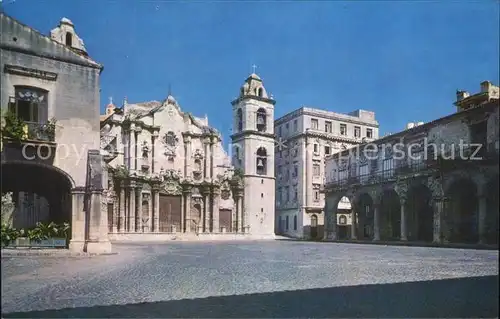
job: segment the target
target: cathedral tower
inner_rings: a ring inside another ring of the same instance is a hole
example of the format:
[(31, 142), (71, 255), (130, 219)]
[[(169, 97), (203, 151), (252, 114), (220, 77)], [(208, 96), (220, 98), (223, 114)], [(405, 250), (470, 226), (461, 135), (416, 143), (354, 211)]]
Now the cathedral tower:
[(232, 102), (234, 123), (233, 123), (232, 148), (232, 159), (234, 167), (242, 172), (244, 176), (244, 201), (243, 205), (244, 225), (249, 227), (249, 233), (260, 238), (274, 238), (275, 206), (274, 144), (274, 109), (275, 101), (269, 97), (259, 76), (253, 72), (245, 81), (240, 90), (239, 97)]

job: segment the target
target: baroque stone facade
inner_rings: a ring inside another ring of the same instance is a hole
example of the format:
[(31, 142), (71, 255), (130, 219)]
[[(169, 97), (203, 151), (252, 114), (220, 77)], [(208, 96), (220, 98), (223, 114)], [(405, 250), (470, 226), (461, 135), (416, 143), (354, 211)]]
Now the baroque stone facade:
[(327, 179), (325, 188), (326, 200), (325, 208), (327, 221), (324, 236), (326, 240), (338, 239), (338, 228), (334, 222), (340, 197), (346, 196), (350, 199), (356, 219), (352, 224), (351, 239), (416, 241), (440, 243), (450, 242), (498, 245), (498, 238), (499, 128), (499, 104), (498, 87), (483, 81), (480, 93), (472, 95), (459, 91), (457, 95), (457, 113), (436, 120), (333, 155), (326, 163)]
[(101, 116), (101, 151), (108, 165), (107, 207), (109, 232), (112, 239), (147, 239), (160, 237), (147, 237), (152, 234), (180, 237), (188, 235), (232, 234), (241, 235), (249, 234), (250, 226), (243, 208), (243, 177), (235, 173), (228, 156), (222, 147), (221, 134), (209, 126), (207, 118), (198, 118), (187, 112), (182, 111), (174, 97), (170, 95), (165, 100), (140, 103), (129, 103), (125, 100), (119, 109), (111, 101), (107, 108), (106, 114)]
[[(371, 141), (378, 138), (378, 123), (373, 112), (364, 110), (357, 110), (348, 114), (342, 114), (313, 108), (303, 107), (283, 116), (275, 121), (277, 136), (279, 142), (276, 154), (276, 206), (277, 210), (276, 219), (276, 232), (285, 235), (300, 238), (308, 238), (315, 239), (322, 236), (324, 224), (324, 195), (319, 192), (324, 185), (325, 175), (325, 159), (331, 155), (366, 141)], [(340, 204), (343, 213), (338, 215), (338, 221), (341, 229), (349, 224), (351, 218), (349, 201), (344, 199)]]

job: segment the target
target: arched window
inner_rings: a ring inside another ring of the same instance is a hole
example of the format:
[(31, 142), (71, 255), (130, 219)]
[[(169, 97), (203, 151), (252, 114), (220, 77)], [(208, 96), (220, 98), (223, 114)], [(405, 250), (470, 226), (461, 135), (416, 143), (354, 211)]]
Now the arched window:
[(243, 125), (242, 110), (240, 109), (238, 109), (237, 112), (238, 129), (238, 131), (242, 131), (243, 129)]
[(318, 219), (317, 214), (316, 216), (315, 214), (311, 216), (311, 227), (317, 227), (318, 223)]
[(265, 148), (261, 147), (260, 147), (257, 151), (256, 167), (258, 176), (259, 175), (266, 175), (267, 173), (267, 152)]
[(263, 97), (263, 88), (259, 88), (258, 91), (258, 95), (259, 97)]
[(294, 219), (294, 230), (297, 230), (297, 217), (295, 214)]
[(257, 129), (259, 132), (263, 132), (266, 131), (266, 124), (267, 118), (265, 109), (261, 108), (257, 110)]
[(68, 32), (66, 33), (66, 37), (65, 41), (66, 45), (71, 47), (72, 45), (72, 40), (73, 36), (71, 32)]

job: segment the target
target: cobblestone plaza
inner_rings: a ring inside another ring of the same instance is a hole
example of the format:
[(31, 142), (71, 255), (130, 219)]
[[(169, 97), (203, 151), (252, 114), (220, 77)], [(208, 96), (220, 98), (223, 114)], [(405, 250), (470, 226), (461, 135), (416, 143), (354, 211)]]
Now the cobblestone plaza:
[(324, 317), (498, 317), (498, 251), (352, 244), (298, 242), (287, 240), (244, 242), (171, 242), (167, 244), (115, 244), (118, 254), (89, 257), (2, 257), (2, 317), (95, 317)]

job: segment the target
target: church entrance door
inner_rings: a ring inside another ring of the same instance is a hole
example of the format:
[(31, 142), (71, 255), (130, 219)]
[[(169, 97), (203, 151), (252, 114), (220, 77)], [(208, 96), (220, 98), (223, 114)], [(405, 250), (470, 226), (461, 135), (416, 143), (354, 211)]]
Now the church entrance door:
[(175, 196), (160, 194), (159, 203), (159, 232), (171, 232), (174, 224), (176, 227), (176, 231), (179, 232), (181, 231), (181, 196)]
[(228, 209), (221, 209), (219, 212), (219, 224), (220, 228), (225, 227), (227, 232), (232, 232), (232, 211)]

